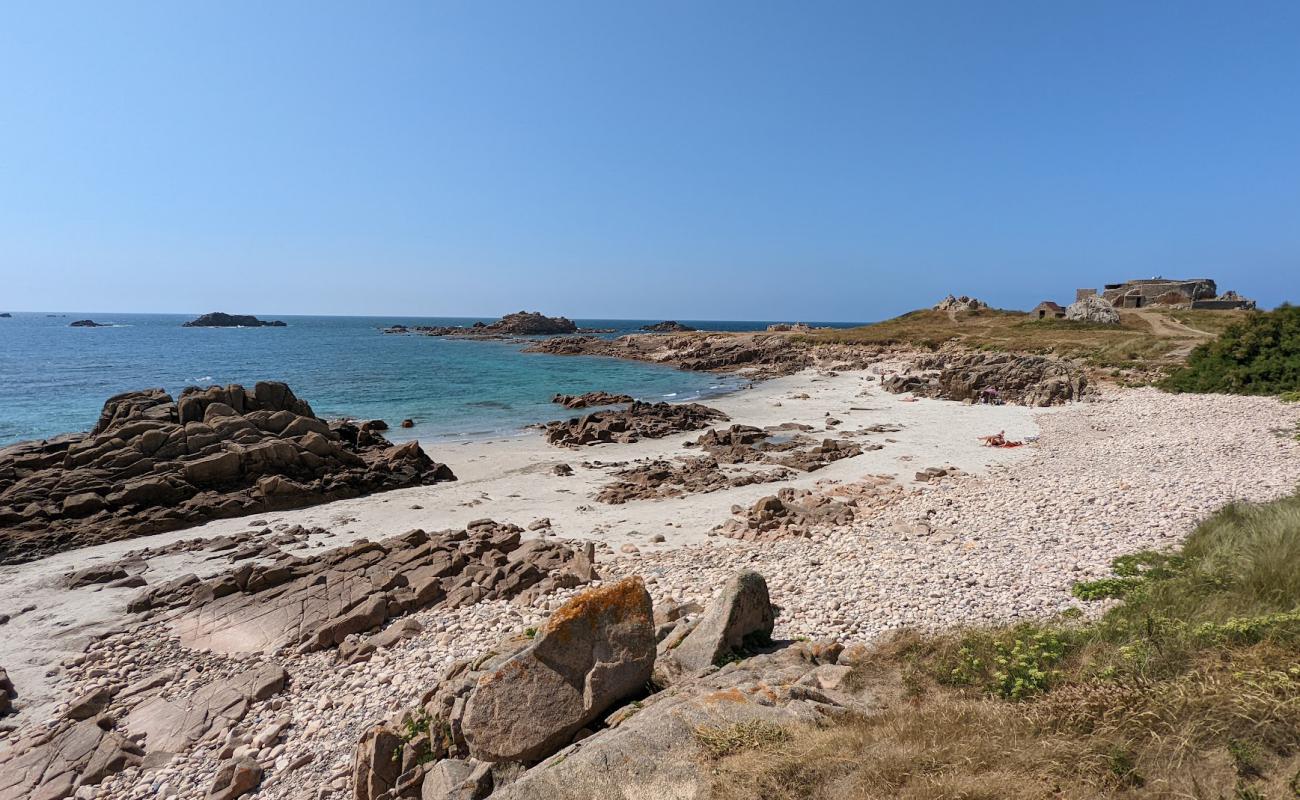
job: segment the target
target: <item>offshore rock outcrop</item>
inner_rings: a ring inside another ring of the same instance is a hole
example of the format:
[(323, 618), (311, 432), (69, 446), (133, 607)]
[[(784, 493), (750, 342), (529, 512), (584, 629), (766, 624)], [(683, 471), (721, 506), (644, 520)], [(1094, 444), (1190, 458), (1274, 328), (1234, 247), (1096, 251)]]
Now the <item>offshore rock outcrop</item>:
[(558, 355), (600, 355), (672, 365), (684, 370), (726, 372), (743, 371), (756, 377), (770, 377), (794, 373), (814, 363), (810, 345), (781, 334), (680, 333), (676, 334), (630, 334), (610, 340), (591, 336), (565, 337), (534, 343), (525, 351)]
[(727, 420), (726, 415), (716, 409), (696, 403), (675, 405), (666, 403), (648, 403), (635, 401), (623, 409), (594, 412), (579, 418), (549, 422), (544, 427), (544, 434), (549, 444), (573, 448), (604, 443), (629, 443), (648, 438), (662, 438), (674, 433), (703, 428), (718, 420)]
[(882, 387), (893, 393), (912, 392), (915, 396), (961, 401), (991, 401), (1033, 406), (1051, 406), (1082, 399), (1091, 392), (1085, 369), (1072, 362), (1054, 357), (954, 350), (917, 357), (910, 370), (884, 378)]
[(183, 323), (181, 327), (286, 327), (286, 323), (278, 320), (263, 321), (252, 315), (233, 315), (222, 312), (212, 312), (201, 316), (193, 320)]
[(631, 334), (612, 339), (589, 336), (560, 337), (531, 343), (524, 351), (554, 355), (593, 355), (629, 359), (673, 366), (683, 370), (740, 374), (757, 380), (792, 374), (811, 367), (826, 367), (838, 370), (867, 369), (883, 350), (879, 347), (833, 343), (814, 343), (794, 333), (733, 333), (709, 332), (654, 334), (647, 333)]
[(12, 445), (0, 450), (0, 564), (20, 563), (64, 550), (187, 527), (207, 520), (304, 506), (376, 492), (456, 479), (448, 467), (432, 461), (414, 441), (394, 447), (376, 431), (347, 422), (325, 423), (282, 382), (258, 382), (251, 391), (237, 385), (184, 390), (177, 401), (161, 389), (128, 392), (108, 399), (92, 432)]
[(414, 333), (431, 336), (502, 338), (526, 336), (569, 334), (579, 332), (577, 324), (565, 317), (548, 317), (538, 312), (519, 311), (505, 316), (492, 323), (477, 322), (470, 326), (410, 326), (398, 325), (385, 329), (384, 333)]
[(642, 326), (641, 330), (646, 332), (669, 333), (679, 333), (696, 331), (697, 329), (673, 320), (669, 320), (661, 322)]

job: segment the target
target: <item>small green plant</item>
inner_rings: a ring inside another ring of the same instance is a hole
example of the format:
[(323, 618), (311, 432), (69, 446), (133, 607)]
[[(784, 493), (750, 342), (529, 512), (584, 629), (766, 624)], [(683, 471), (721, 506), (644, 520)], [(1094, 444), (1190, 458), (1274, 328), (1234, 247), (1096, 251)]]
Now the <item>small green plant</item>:
[(1236, 800), (1268, 800), (1261, 792), (1254, 788), (1244, 784), (1239, 784), (1236, 788), (1234, 794)]
[(1071, 591), (1074, 596), (1085, 601), (1096, 601), (1106, 599), (1116, 599), (1125, 597), (1134, 589), (1141, 585), (1145, 579), (1138, 577), (1119, 577), (1115, 578), (1104, 578), (1092, 581), (1074, 583)]
[(522, 634), (529, 639), (533, 639), (537, 636), (538, 631), (536, 627), (527, 627)]
[(1261, 771), (1258, 760), (1259, 756), (1257, 749), (1251, 743), (1231, 738), (1227, 741), (1227, 749), (1238, 776), (1244, 778), (1255, 778), (1260, 777)]
[(1137, 771), (1135, 762), (1131, 754), (1125, 749), (1114, 747), (1107, 756), (1107, 765), (1112, 775), (1122, 784), (1134, 788), (1140, 788), (1145, 785), (1145, 778)]
[(1061, 672), (1057, 668), (1065, 656), (1067, 648), (1064, 632), (1025, 626), (1014, 630), (1010, 638), (985, 641), (972, 637), (957, 650), (955, 662), (946, 677), (946, 682), (957, 685), (977, 686), (1006, 699), (1021, 700), (1046, 691)]

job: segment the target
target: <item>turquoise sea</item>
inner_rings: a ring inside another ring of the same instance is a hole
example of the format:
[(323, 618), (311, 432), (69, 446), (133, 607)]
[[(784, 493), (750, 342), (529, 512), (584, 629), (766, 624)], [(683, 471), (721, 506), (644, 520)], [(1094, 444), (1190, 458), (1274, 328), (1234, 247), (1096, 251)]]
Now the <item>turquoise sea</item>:
[[(596, 357), (562, 357), (522, 353), (519, 343), (380, 334), (389, 325), (469, 325), (479, 318), (262, 316), (287, 322), (287, 328), (184, 328), (180, 325), (198, 314), (14, 313), (12, 318), (0, 318), (0, 445), (90, 428), (107, 396), (129, 390), (160, 386), (175, 395), (185, 386), (284, 380), (323, 417), (381, 418), (389, 422), (393, 439), (479, 438), (517, 433), (526, 425), (563, 417), (567, 413), (549, 402), (552, 394), (601, 390), (630, 394), (641, 399), (678, 401), (705, 398), (733, 390), (741, 383), (735, 377), (682, 371), (657, 365)], [(762, 330), (767, 321), (681, 321), (703, 330)], [(582, 320), (574, 320), (582, 327), (631, 332), (654, 320)], [(70, 328), (70, 321), (88, 318), (113, 327)], [(404, 417), (417, 421), (413, 430), (396, 428)]]

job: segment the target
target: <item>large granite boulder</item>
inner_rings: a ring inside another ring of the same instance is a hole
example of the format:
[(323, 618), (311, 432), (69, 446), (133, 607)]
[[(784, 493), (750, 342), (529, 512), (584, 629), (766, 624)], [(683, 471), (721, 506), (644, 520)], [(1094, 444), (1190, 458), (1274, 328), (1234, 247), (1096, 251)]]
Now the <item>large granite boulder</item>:
[(705, 675), (689, 679), (609, 714), (603, 727), (494, 790), (492, 800), (696, 800), (713, 796), (712, 763), (702, 741), (736, 732), (752, 731), (778, 737), (787, 728), (823, 725), (851, 714), (869, 714), (892, 702), (898, 692), (891, 686), (846, 679), (854, 671), (854, 661), (837, 645), (800, 643), (726, 665)]
[(471, 755), (481, 760), (534, 762), (547, 756), (618, 701), (645, 688), (653, 669), (655, 646), (651, 600), (640, 578), (630, 578), (580, 594), (555, 612), (530, 646), (481, 679), (466, 701), (461, 727)]
[(684, 676), (700, 674), (748, 652), (769, 646), (777, 612), (771, 603), (765, 579), (756, 571), (743, 571), (733, 576), (700, 616), (692, 620), (683, 619), (659, 642), (659, 662), (656, 666), (656, 680), (662, 684), (674, 683)]
[(1111, 303), (1096, 294), (1084, 297), (1067, 307), (1065, 317), (1068, 320), (1102, 324), (1120, 324), (1120, 316)]
[(372, 426), (364, 429), (350, 422), (326, 423), (283, 382), (259, 382), (250, 391), (239, 385), (187, 389), (175, 400), (161, 389), (129, 392), (108, 399), (91, 433), (23, 443), (0, 449), (0, 564), (18, 563), (64, 550), (191, 526), (212, 519), (292, 508), (456, 478), (445, 465), (433, 462), (415, 441), (394, 447)]
[(583, 729), (620, 702), (646, 691), (656, 657), (652, 606), (642, 580), (634, 577), (582, 592), (555, 611), (541, 631), (506, 639), (478, 658), (455, 662), (426, 696), (418, 712), (408, 711), (367, 730), (354, 751), (353, 780), (355, 800), (394, 800), (424, 796), (431, 798), (478, 798), (492, 787), (494, 779), (480, 764), (511, 766), (516, 772), (567, 745)]

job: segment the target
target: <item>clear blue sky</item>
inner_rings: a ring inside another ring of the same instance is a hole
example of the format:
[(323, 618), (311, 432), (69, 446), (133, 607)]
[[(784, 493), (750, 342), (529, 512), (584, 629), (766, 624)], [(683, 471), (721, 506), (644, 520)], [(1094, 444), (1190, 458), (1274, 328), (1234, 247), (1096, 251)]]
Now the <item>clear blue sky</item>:
[(946, 292), (971, 293), (1008, 308), (1072, 298), (1073, 288), (1132, 277), (1207, 275), (1268, 305), (1300, 298), (1300, 2), (699, 2), (22, 2), (10, 1), (0, 18), (0, 310), (207, 311), (262, 313), (497, 314), (522, 308), (582, 317), (868, 320), (932, 303)]

